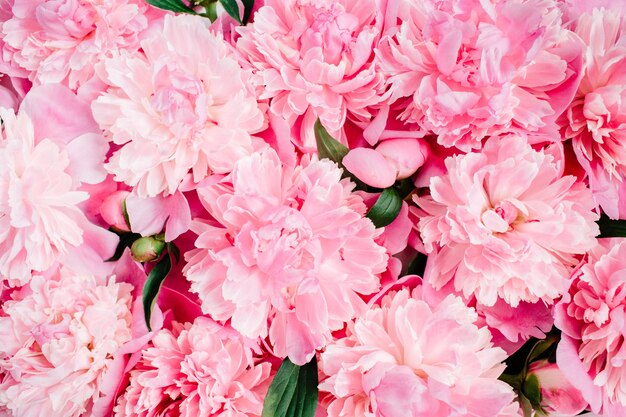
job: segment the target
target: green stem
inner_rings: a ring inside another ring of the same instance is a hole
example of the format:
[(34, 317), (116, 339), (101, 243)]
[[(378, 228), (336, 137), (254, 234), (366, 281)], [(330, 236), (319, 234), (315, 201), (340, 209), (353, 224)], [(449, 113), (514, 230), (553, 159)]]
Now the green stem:
[(217, 18), (217, 1), (215, 0), (208, 0), (210, 1), (206, 1), (202, 2), (202, 4), (206, 10), (207, 11), (203, 14), (208, 18), (209, 18), (211, 22), (214, 22)]

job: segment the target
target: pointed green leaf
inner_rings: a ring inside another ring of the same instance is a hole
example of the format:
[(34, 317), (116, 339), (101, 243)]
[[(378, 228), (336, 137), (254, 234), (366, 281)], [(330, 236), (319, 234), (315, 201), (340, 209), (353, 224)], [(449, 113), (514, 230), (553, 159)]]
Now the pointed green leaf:
[(169, 273), (172, 265), (171, 258), (172, 254), (168, 253), (156, 264), (149, 274), (144, 285), (142, 295), (145, 321), (149, 330), (151, 330), (150, 321), (152, 311), (160, 290), (163, 282)]
[(597, 223), (600, 229), (600, 236), (598, 236), (602, 238), (619, 237), (626, 237), (626, 220), (613, 220), (604, 214), (603, 213)]
[(534, 412), (532, 406), (527, 398), (522, 395), (520, 395), (519, 402), (520, 400), (520, 404), (523, 414), (524, 417), (533, 417)]
[(284, 359), (269, 388), (263, 406), (262, 417), (314, 417), (317, 405), (318, 393), (318, 379), (316, 358), (314, 356), (311, 361), (302, 366), (295, 365), (288, 358)]
[(168, 242), (167, 245), (167, 249), (168, 253), (172, 255), (174, 260), (176, 264), (180, 262), (180, 251), (178, 247), (172, 242)]
[(117, 234), (119, 238), (119, 242), (116, 248), (114, 255), (110, 258), (104, 262), (113, 262), (119, 260), (123, 254), (125, 249), (131, 246), (134, 241), (142, 237), (140, 234), (129, 232), (116, 232), (110, 228), (109, 230)]
[(342, 160), (349, 151), (347, 147), (332, 137), (318, 119), (315, 124), (314, 129), (319, 159), (324, 159), (325, 158), (337, 163), (339, 167), (343, 170), (342, 178), (348, 178), (355, 183), (358, 190), (370, 191), (369, 187), (346, 169), (342, 164)]
[(539, 381), (536, 375), (530, 373), (527, 377), (524, 383), (522, 391), (524, 396), (528, 399), (531, 404), (535, 409), (540, 408), (541, 404), (541, 393), (540, 388)]
[(539, 340), (533, 347), (529, 355), (527, 360), (527, 364), (530, 364), (541, 356), (559, 340), (558, 336), (554, 335), (549, 335), (543, 340)]
[(385, 227), (391, 223), (398, 215), (402, 206), (402, 200), (398, 192), (393, 188), (388, 188), (383, 190), (375, 204), (371, 207), (366, 216), (371, 220), (377, 228)]
[(226, 12), (234, 19), (239, 23), (240, 23), (241, 25), (242, 21), (239, 14), (239, 7), (236, 1), (237, 0), (219, 0), (219, 1)]
[(158, 8), (165, 10), (181, 13), (196, 14), (193, 10), (181, 1), (179, 0), (145, 0), (150, 4)]
[(316, 140), (318, 153), (320, 159), (326, 158), (337, 163), (341, 163), (342, 160), (349, 151), (347, 147), (332, 137), (318, 119), (314, 126), (314, 132)]

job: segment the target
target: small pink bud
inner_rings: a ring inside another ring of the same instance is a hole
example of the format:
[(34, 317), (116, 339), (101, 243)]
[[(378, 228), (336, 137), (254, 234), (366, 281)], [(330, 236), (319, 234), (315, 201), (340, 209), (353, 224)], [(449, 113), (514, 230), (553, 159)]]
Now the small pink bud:
[(382, 154), (373, 149), (367, 148), (356, 148), (349, 151), (347, 155), (343, 158), (342, 163), (348, 171), (366, 184), (373, 187), (380, 188), (386, 188), (392, 186), (396, 179), (396, 169)]
[(124, 203), (126, 198), (131, 192), (119, 190), (109, 195), (102, 203), (100, 207), (100, 213), (105, 222), (116, 229), (122, 231), (130, 232), (130, 228), (126, 221), (124, 213)]
[(528, 376), (533, 375), (538, 378), (541, 396), (541, 406), (550, 417), (566, 417), (573, 416), (578, 414), (587, 408), (588, 404), (583, 398), (581, 392), (572, 385), (565, 377), (556, 364), (550, 362), (546, 360), (542, 360), (531, 363), (528, 372)]
[(165, 243), (160, 237), (152, 236), (147, 237), (142, 237), (133, 242), (131, 249), (131, 254), (134, 260), (141, 262), (150, 262), (159, 258), (165, 247)]
[(394, 165), (397, 171), (397, 179), (402, 179), (407, 178), (412, 175), (424, 164), (427, 153), (427, 147), (420, 139), (410, 139), (398, 139), (386, 140), (380, 143), (375, 149), (380, 153), (390, 162)]

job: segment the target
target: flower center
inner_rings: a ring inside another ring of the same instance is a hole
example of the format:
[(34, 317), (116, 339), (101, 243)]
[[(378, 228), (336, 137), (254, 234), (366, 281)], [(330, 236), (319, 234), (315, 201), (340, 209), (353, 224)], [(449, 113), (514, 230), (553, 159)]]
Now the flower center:
[(308, 21), (310, 22), (309, 28), (305, 29), (300, 40), (302, 45), (302, 50), (307, 50), (314, 47), (318, 47), (322, 49), (324, 57), (324, 62), (336, 65), (341, 61), (344, 50), (348, 48), (352, 40), (354, 32), (358, 29), (359, 23), (359, 19), (355, 16), (346, 12), (342, 5), (333, 1), (331, 2), (320, 2), (319, 0), (314, 2), (310, 1), (303, 1), (298, 4), (303, 8)]
[(512, 224), (518, 220), (519, 216), (519, 211), (513, 204), (507, 201), (504, 201), (497, 204), (493, 209), (487, 210), (482, 214), (481, 219), (484, 225), (492, 231), (496, 233), (504, 233), (512, 229)]
[(37, 22), (50, 34), (59, 36), (60, 38), (71, 37), (75, 39), (83, 39), (95, 29), (96, 14), (92, 7), (83, 4), (76, 0), (53, 0), (49, 1), (45, 1), (38, 5), (35, 11)]

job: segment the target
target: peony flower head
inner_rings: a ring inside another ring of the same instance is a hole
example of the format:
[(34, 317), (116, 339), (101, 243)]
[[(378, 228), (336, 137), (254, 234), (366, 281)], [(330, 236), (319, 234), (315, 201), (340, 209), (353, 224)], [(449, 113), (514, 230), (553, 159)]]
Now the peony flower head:
[(429, 0), (423, 1), (401, 0), (399, 7), (390, 10), (386, 19), (401, 22), (397, 30), (389, 32), (381, 41), (377, 49), (378, 64), (381, 72), (386, 75), (390, 102), (406, 108), (400, 116), (404, 121), (416, 123), (438, 135), (438, 142), (447, 147), (454, 146), (464, 151), (480, 148), (483, 138), (511, 130), (537, 133), (556, 130), (555, 120), (570, 102), (578, 82), (581, 63), (581, 45), (574, 35), (562, 27), (559, 8), (554, 0), (455, 0), (451, 1)]
[(120, 397), (114, 411), (115, 417), (145, 417), (159, 415), (187, 417), (203, 416), (220, 417), (252, 417), (261, 415), (264, 398), (270, 382), (271, 363), (267, 362), (255, 364), (251, 351), (237, 332), (221, 326), (206, 317), (199, 317), (192, 323), (180, 324), (175, 322), (172, 330), (163, 329), (157, 333), (142, 354), (142, 358), (130, 374), (130, 384)]
[(595, 222), (598, 218), (589, 189), (573, 176), (562, 176), (561, 163), (545, 150), (535, 151), (522, 136), (491, 137), (486, 143), (482, 152), (450, 157), (444, 160), (448, 173), (430, 180), (430, 195), (416, 198), (416, 202), (424, 212), (419, 221), (419, 230), (426, 249), (433, 257), (428, 260), (433, 267), (429, 279), (430, 284), (439, 289), (452, 280), (455, 290), (467, 297), (475, 296), (478, 302), (486, 306), (493, 306), (499, 298), (514, 307), (522, 301), (533, 303), (541, 300), (549, 305), (567, 290), (571, 271), (578, 261), (576, 256), (583, 254), (594, 246), (599, 229)]
[[(81, 101), (69, 90), (61, 85), (52, 84), (33, 88), (26, 96), (18, 113), (8, 109), (0, 109), (2, 124), (0, 135), (0, 277), (8, 279), (11, 286), (22, 285), (29, 279), (31, 270), (44, 271), (59, 258), (85, 242), (85, 230), (93, 227), (77, 205), (88, 199), (89, 194), (79, 189), (82, 183), (93, 184), (101, 182), (106, 177), (102, 165), (108, 146), (97, 130), (87, 104)], [(61, 112), (54, 106), (59, 106), (72, 109), (71, 117)]]
[(626, 105), (626, 18), (612, 10), (596, 9), (591, 13), (581, 15), (575, 23), (575, 31), (585, 43), (585, 66), (583, 76), (576, 95), (567, 112), (564, 135), (571, 139), (577, 158), (590, 177), (590, 186), (598, 202), (606, 213), (613, 218), (626, 217), (625, 185), (626, 177), (626, 113), (624, 109)]
[(238, 159), (251, 153), (262, 144), (260, 139), (254, 140), (251, 135), (266, 128), (264, 115), (248, 85), (250, 75), (242, 70), (233, 52), (223, 38), (210, 32), (207, 26), (208, 20), (197, 16), (171, 16), (167, 15), (161, 31), (156, 31), (141, 43), (145, 56), (124, 54), (105, 63), (106, 81), (111, 87), (92, 104), (94, 116), (102, 128), (108, 131), (112, 141), (123, 147), (114, 153), (107, 165), (108, 171), (115, 175), (115, 179), (132, 186), (141, 197), (174, 194), (190, 170), (193, 182), (199, 182), (212, 173), (227, 174)]
[(12, 76), (28, 78), (36, 85), (50, 83), (62, 83), (75, 90), (95, 78), (95, 66), (117, 51), (125, 51), (134, 52), (138, 50), (140, 38), (149, 27), (151, 21), (159, 18), (163, 14), (141, 0), (123, 0), (109, 1), (87, 0), (12, 0), (10, 14), (1, 22), (0, 38), (2, 71)]
[[(599, 413), (602, 406), (604, 415), (615, 417), (623, 415), (626, 410), (626, 365), (625, 361), (626, 307), (626, 239), (601, 239), (599, 244), (589, 254), (587, 262), (577, 271), (569, 291), (556, 306), (555, 325), (562, 330), (562, 338), (557, 355), (557, 361), (561, 369), (576, 388), (580, 389), (594, 412)], [(619, 407), (620, 413), (614, 414), (608, 411), (615, 407)]]
[(370, 220), (363, 217), (366, 209), (362, 199), (351, 191), (354, 185), (346, 179), (341, 179), (341, 170), (331, 161), (305, 156), (297, 167), (284, 166), (272, 149), (241, 159), (228, 177), (213, 185), (198, 189), (201, 201), (218, 224), (196, 220), (192, 228), (199, 235), (195, 249), (186, 254), (187, 265), (184, 271), (193, 291), (200, 295), (203, 311), (219, 321), (227, 321), (245, 336), (252, 338), (269, 336), (275, 354), (280, 357), (288, 356), (294, 363), (302, 364), (310, 360), (316, 349), (325, 345), (331, 339), (331, 331), (341, 329), (345, 323), (365, 310), (365, 304), (358, 294), (372, 294), (379, 289), (379, 274), (385, 270), (387, 262), (386, 250), (373, 241), (378, 234)]
[(239, 30), (241, 37), (237, 43), (238, 49), (247, 56), (257, 75), (262, 97), (271, 99), (270, 108), (273, 113), (286, 119), (290, 126), (297, 123), (300, 127), (298, 145), (308, 152), (316, 150), (312, 127), (318, 118), (334, 137), (340, 137), (342, 128), (347, 117), (365, 121), (371, 119), (368, 107), (378, 103), (383, 84), (383, 77), (375, 69), (373, 63), (373, 48), (382, 30), (382, 18), (381, 2), (377, 0), (268, 0), (255, 14), (253, 23)]
[(407, 289), (387, 294), (382, 300), (380, 306), (374, 306), (349, 326), (347, 336), (328, 345), (321, 355), (320, 369), (328, 377), (320, 383), (320, 391), (330, 393), (334, 397), (328, 407), (328, 416), (381, 417), (426, 416), (441, 417), (456, 416), (492, 417), (517, 415), (517, 404), (513, 402), (515, 396), (510, 386), (497, 379), (505, 367), (501, 362), (507, 357), (503, 350), (492, 345), (490, 331), (485, 327), (478, 327), (475, 323), (478, 317), (473, 309), (466, 306), (460, 298), (451, 295), (434, 307), (422, 300), (420, 286), (411, 292)]
[(93, 276), (79, 275), (62, 268), (50, 277), (37, 275), (33, 277), (28, 288), (21, 291), (18, 297), (3, 304), (0, 316), (0, 408), (8, 409), (14, 417), (35, 417), (43, 415), (53, 417), (76, 417), (88, 415), (95, 401), (99, 399), (105, 374), (111, 368), (117, 350), (132, 338), (131, 285), (114, 282), (114, 277), (106, 278)]

